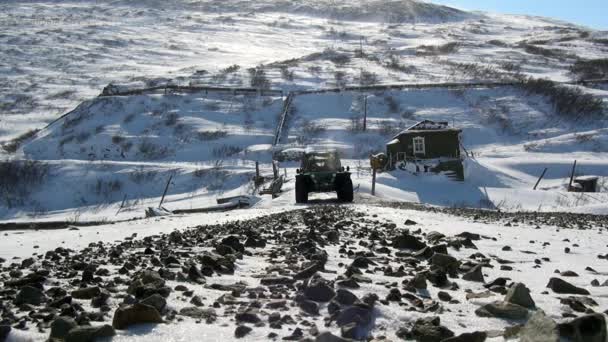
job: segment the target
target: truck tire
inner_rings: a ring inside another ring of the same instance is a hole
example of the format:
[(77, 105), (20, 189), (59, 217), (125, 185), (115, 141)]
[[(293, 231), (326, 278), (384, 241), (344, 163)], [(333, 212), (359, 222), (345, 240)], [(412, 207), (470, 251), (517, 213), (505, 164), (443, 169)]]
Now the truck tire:
[(308, 201), (308, 193), (306, 185), (305, 179), (301, 178), (302, 177), (297, 177), (296, 179), (295, 194), (296, 199), (296, 203), (307, 203)]
[(352, 202), (353, 200), (353, 186), (351, 178), (347, 178), (342, 181), (339, 189), (337, 192), (339, 201), (344, 202)]

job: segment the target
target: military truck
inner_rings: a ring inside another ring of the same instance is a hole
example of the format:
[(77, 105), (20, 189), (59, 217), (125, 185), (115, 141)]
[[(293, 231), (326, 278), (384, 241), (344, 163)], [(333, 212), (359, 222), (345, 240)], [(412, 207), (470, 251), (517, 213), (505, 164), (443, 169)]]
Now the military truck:
[(296, 170), (296, 203), (306, 203), (308, 200), (308, 194), (312, 192), (336, 192), (339, 201), (344, 202), (353, 202), (353, 187), (349, 166), (345, 169), (342, 165), (337, 151), (328, 151), (326, 152), (318, 152), (306, 153), (303, 155), (300, 168)]

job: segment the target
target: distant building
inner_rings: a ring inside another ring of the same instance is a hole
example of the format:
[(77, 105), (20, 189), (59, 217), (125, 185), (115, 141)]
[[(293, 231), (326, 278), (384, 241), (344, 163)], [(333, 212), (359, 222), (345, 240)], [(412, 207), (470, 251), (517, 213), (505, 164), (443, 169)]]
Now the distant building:
[(462, 130), (449, 127), (448, 122), (436, 122), (428, 120), (424, 120), (406, 129), (395, 136), (391, 141), (387, 143), (387, 152), (390, 168), (406, 168), (414, 172), (433, 172), (450, 171), (454, 174), (455, 178), (464, 179), (460, 150), (461, 144), (461, 136)]

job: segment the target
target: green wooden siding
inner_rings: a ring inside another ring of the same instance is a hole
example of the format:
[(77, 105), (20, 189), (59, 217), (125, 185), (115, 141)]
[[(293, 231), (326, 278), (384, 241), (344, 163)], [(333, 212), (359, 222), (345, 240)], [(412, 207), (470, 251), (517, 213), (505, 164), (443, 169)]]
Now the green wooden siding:
[[(451, 130), (423, 131), (411, 131), (400, 134), (397, 138), (399, 143), (391, 145), (387, 145), (387, 153), (394, 161), (400, 152), (405, 153), (407, 158), (431, 159), (440, 158), (460, 158), (460, 130)], [(413, 139), (416, 137), (423, 137), (425, 144), (425, 154), (414, 154), (414, 144)]]

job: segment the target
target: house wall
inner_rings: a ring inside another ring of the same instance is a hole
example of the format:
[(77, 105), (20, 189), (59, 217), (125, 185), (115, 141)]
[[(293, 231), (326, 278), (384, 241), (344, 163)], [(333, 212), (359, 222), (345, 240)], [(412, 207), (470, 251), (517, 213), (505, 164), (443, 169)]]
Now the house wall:
[[(394, 162), (399, 152), (405, 152), (407, 158), (431, 159), (438, 158), (460, 158), (460, 143), (459, 136), (460, 132), (456, 130), (447, 130), (445, 131), (414, 131), (402, 133), (398, 138), (399, 144), (387, 145), (387, 153)], [(415, 155), (413, 151), (413, 139), (416, 137), (424, 137), (425, 141), (425, 154), (419, 154)]]

